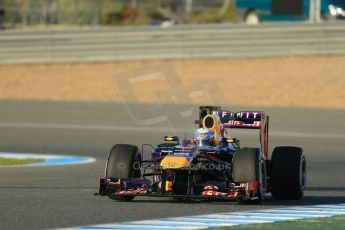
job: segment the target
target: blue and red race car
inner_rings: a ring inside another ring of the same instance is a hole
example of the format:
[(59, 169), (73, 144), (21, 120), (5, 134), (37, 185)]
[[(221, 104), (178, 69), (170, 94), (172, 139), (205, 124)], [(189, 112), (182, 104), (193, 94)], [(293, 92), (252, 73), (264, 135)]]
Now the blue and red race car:
[[(264, 112), (254, 111), (230, 112), (214, 106), (199, 106), (199, 118), (196, 122), (199, 126), (192, 139), (180, 142), (178, 136), (164, 136), (165, 142), (155, 146), (144, 143), (140, 149), (134, 145), (120, 144), (114, 145), (109, 154), (106, 166), (106, 174), (99, 182), (99, 195), (106, 196), (112, 199), (122, 201), (131, 201), (135, 196), (172, 197), (179, 199), (216, 199), (233, 200), (242, 203), (259, 203), (267, 193), (271, 193), (274, 198), (291, 199), (299, 199), (303, 197), (306, 180), (306, 158), (302, 148), (289, 146), (276, 147), (273, 151), (271, 159), (268, 159), (268, 141), (269, 119)], [(260, 146), (255, 148), (241, 147), (239, 140), (229, 135), (227, 129), (259, 129)], [(151, 159), (142, 160), (142, 154), (145, 146), (151, 146)]]

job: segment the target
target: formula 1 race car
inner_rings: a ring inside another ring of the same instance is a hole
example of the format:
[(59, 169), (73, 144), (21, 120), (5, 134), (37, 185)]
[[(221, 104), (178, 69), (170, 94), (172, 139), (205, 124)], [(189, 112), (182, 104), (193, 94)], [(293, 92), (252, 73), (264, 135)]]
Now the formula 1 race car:
[[(124, 201), (131, 201), (135, 196), (172, 197), (179, 199), (214, 199), (233, 200), (242, 203), (258, 203), (264, 198), (265, 194), (270, 192), (274, 198), (291, 199), (299, 199), (303, 197), (306, 180), (306, 158), (302, 148), (288, 146), (276, 147), (273, 151), (271, 159), (268, 159), (268, 141), (269, 119), (264, 112), (254, 111), (230, 112), (214, 106), (200, 106), (199, 113), (199, 118), (196, 122), (199, 126), (191, 140), (185, 139), (180, 143), (178, 136), (164, 136), (165, 142), (155, 146), (147, 144), (142, 145), (141, 152), (137, 146), (122, 144), (116, 144), (111, 150), (107, 160), (105, 177), (99, 179), (99, 195), (108, 197), (115, 200)], [(228, 129), (259, 129), (260, 146), (256, 148), (240, 147), (240, 141), (228, 134)], [(151, 159), (143, 160), (142, 153), (149, 146), (151, 150)]]

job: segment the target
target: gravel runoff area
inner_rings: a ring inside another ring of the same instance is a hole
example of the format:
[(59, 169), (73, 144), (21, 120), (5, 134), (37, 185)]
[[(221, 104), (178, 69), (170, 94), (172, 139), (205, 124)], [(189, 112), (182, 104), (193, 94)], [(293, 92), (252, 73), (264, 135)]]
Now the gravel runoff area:
[[(121, 93), (130, 91), (125, 87), (130, 87), (135, 96), (126, 96), (124, 100), (137, 102), (154, 103), (158, 100), (163, 103), (170, 103), (171, 97), (184, 91), (190, 91), (190, 88), (204, 90), (216, 94), (211, 103), (247, 106), (267, 106), (325, 108), (345, 109), (345, 79), (344, 74), (345, 56), (327, 56), (311, 57), (292, 57), (241, 59), (214, 59), (158, 61), (139, 61), (98, 63), (31, 65), (0, 65), (0, 99), (13, 100), (84, 101), (102, 102), (121, 101)], [(196, 93), (192, 99), (194, 104), (205, 103), (205, 95)], [(177, 103), (190, 103), (190, 98), (178, 96)], [(171, 96), (166, 97), (169, 93), (164, 96), (156, 96), (165, 92), (172, 92)], [(130, 84), (123, 84), (123, 79), (130, 79)], [(168, 79), (174, 79), (171, 83)], [(113, 79), (122, 79), (118, 81)]]

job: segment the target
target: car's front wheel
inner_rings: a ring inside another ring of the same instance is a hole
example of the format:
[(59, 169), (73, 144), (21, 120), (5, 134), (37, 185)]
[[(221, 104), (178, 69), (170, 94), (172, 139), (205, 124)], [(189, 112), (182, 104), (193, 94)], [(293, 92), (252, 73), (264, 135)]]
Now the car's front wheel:
[(263, 199), (266, 192), (267, 185), (267, 181), (266, 166), (262, 157), (261, 152), (259, 148), (241, 148), (236, 151), (234, 155), (233, 162), (233, 178), (235, 182), (246, 182), (257, 181), (259, 184), (258, 199), (252, 201), (250, 198), (238, 200), (242, 203), (258, 203)]
[[(112, 177), (113, 178), (120, 178), (124, 179), (131, 178), (140, 178), (140, 169), (136, 168), (136, 163), (140, 159), (140, 155), (136, 146), (124, 144), (115, 144), (112, 148), (109, 154), (106, 169), (106, 178)], [(129, 201), (134, 199), (134, 196), (110, 196), (111, 199), (123, 201)]]

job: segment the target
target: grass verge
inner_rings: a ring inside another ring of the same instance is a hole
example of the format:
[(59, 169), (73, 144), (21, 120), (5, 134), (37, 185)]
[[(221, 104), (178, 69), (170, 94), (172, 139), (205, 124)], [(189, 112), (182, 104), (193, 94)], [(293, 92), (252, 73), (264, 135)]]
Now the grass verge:
[(228, 226), (230, 227), (215, 228), (215, 230), (227, 230), (242, 229), (246, 229), (253, 230), (251, 229), (270, 230), (276, 229), (283, 230), (297, 229), (302, 230), (313, 230), (317, 229), (328, 230), (341, 230), (345, 229), (345, 215), (340, 216), (320, 218), (306, 219), (301, 220), (287, 221), (271, 223), (257, 224), (242, 225)]
[(0, 157), (0, 166), (9, 166), (24, 165), (37, 162), (42, 162), (45, 160), (43, 159), (33, 159), (29, 158), (25, 159), (20, 159), (8, 158), (4, 158)]

